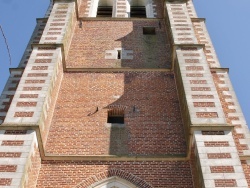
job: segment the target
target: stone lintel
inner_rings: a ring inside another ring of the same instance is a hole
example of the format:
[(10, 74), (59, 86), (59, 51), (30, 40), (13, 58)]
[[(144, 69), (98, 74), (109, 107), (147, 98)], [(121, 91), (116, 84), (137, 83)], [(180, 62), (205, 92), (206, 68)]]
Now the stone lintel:
[(250, 155), (240, 155), (239, 153), (239, 157), (241, 161), (244, 160), (250, 160)]
[(190, 126), (190, 133), (193, 134), (193, 132), (198, 130), (205, 131), (231, 131), (235, 128), (234, 127), (233, 125), (225, 124), (194, 124)]
[(152, 71), (165, 72), (169, 72), (172, 70), (170, 69), (145, 69), (135, 68), (131, 68), (127, 67), (129, 68), (65, 68), (64, 72), (116, 72), (133, 71), (138, 71), (142, 72), (147, 71)]
[(210, 68), (211, 71), (222, 72), (222, 73), (226, 72), (229, 73), (229, 68)]
[(23, 72), (24, 70), (24, 68), (9, 68), (10, 75), (12, 71), (19, 71)]
[(206, 19), (204, 18), (191, 18), (191, 21), (194, 22), (206, 22)]
[(47, 21), (49, 19), (47, 18), (38, 18), (36, 19), (37, 23), (40, 21)]

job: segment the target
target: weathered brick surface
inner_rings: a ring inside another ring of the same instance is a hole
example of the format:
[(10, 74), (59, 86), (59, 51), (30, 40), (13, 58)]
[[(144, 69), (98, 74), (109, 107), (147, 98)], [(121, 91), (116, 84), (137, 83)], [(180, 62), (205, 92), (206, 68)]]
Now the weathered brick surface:
[(197, 73), (187, 73), (186, 76), (189, 77), (203, 77), (203, 74)]
[(36, 146), (34, 149), (34, 153), (31, 157), (30, 161), (31, 161), (27, 171), (27, 177), (24, 186), (26, 188), (35, 188), (37, 184), (37, 181), (40, 170), (41, 164), (41, 160), (39, 150)]
[(35, 63), (51, 63), (52, 59), (37, 59), (36, 58)]
[(231, 154), (229, 153), (208, 153), (207, 155), (208, 159), (220, 159), (231, 158)]
[(205, 80), (190, 80), (190, 83), (193, 84), (207, 84), (207, 81)]
[(193, 102), (195, 108), (196, 107), (215, 107), (215, 103), (213, 102)]
[(4, 133), (4, 134), (9, 135), (23, 135), (27, 134), (27, 130), (6, 130)]
[(42, 87), (23, 87), (23, 91), (35, 91), (42, 90)]
[(20, 98), (38, 98), (38, 94), (20, 94)]
[(248, 162), (246, 160), (242, 160), (241, 163), (242, 166), (244, 171), (245, 175), (248, 185), (250, 185), (250, 166)]
[[(183, 127), (179, 106), (178, 96), (176, 91), (174, 75), (170, 73), (150, 72), (127, 72), (123, 73), (66, 73), (64, 76), (56, 105), (47, 143), (46, 148), (49, 153), (83, 155), (122, 154), (136, 155), (163, 154), (185, 154), (185, 143)], [(125, 107), (125, 128), (111, 128), (106, 125), (107, 121), (107, 109), (111, 107)]]
[(37, 105), (37, 102), (17, 102), (16, 106), (19, 107), (33, 107)]
[(49, 132), (51, 124), (52, 119), (54, 115), (54, 111), (55, 105), (57, 101), (57, 96), (59, 89), (61, 85), (60, 84), (63, 76), (63, 72), (62, 67), (61, 65), (58, 70), (57, 77), (57, 78), (54, 84), (54, 87), (51, 93), (50, 100), (50, 108), (48, 108), (47, 112), (46, 110), (47, 116), (44, 120), (44, 126), (41, 131), (42, 138), (43, 140), (43, 144), (45, 145), (47, 141), (47, 139)]
[(188, 66), (187, 65), (186, 70), (199, 71), (204, 70), (203, 66)]
[(225, 135), (225, 132), (223, 131), (202, 131), (202, 135)]
[(0, 186), (10, 186), (11, 184), (12, 179), (8, 178), (0, 178)]
[(26, 85), (27, 84), (38, 83), (45, 83), (45, 80), (25, 80)]
[(185, 63), (199, 63), (201, 61), (198, 59), (185, 59)]
[(0, 152), (0, 158), (19, 158), (21, 156), (21, 152)]
[(48, 73), (30, 73), (26, 76), (29, 77), (47, 77), (48, 75)]
[(210, 166), (211, 173), (234, 173), (234, 167), (232, 166)]
[[(226, 94), (222, 91), (228, 91), (228, 87), (220, 87), (221, 81), (221, 79), (225, 78), (225, 76), (221, 74), (215, 73), (217, 72), (212, 72), (213, 77), (216, 88), (219, 95), (220, 101), (222, 105), (223, 109), (227, 122), (227, 123), (232, 124), (232, 120), (239, 120), (239, 117), (235, 116), (228, 117), (228, 114), (238, 112), (234, 109), (230, 109), (230, 106), (234, 106), (235, 105), (234, 102), (227, 102), (226, 99), (230, 99), (233, 97), (231, 96)], [(233, 134), (233, 135), (238, 152), (241, 154), (243, 153), (243, 150), (247, 150), (248, 148), (248, 146), (240, 143), (239, 139), (243, 139), (245, 138), (244, 134), (237, 133), (234, 129)], [(242, 125), (239, 125), (234, 128), (241, 126)]]
[(16, 172), (17, 166), (18, 165), (0, 165), (0, 172)]
[[(134, 179), (138, 179), (143, 180), (142, 183), (145, 184), (150, 185), (155, 188), (174, 188), (178, 187), (183, 188), (192, 188), (193, 186), (191, 171), (189, 162), (180, 161), (164, 162), (125, 162), (84, 162), (80, 161), (72, 162), (63, 161), (59, 162), (47, 161), (43, 161), (39, 175), (37, 187), (40, 188), (51, 187), (55, 188), (60, 187), (73, 187), (80, 184), (79, 188), (85, 188), (90, 184), (86, 180), (90, 181), (90, 183), (95, 182), (99, 179), (104, 179), (107, 177), (111, 177), (115, 175), (119, 177), (120, 175), (124, 179), (130, 179), (132, 181)], [(131, 176), (135, 177), (132, 180), (130, 178), (130, 177)], [(147, 188), (142, 186), (137, 186), (141, 188)], [(125, 174), (127, 176), (122, 176)]]
[(237, 187), (237, 183), (235, 179), (216, 179), (215, 182), (215, 187)]
[(193, 182), (195, 188), (197, 188), (202, 187), (203, 183), (202, 172), (201, 173), (201, 168), (199, 164), (199, 158), (197, 157), (195, 149), (196, 149), (194, 145), (191, 148), (191, 153), (190, 160), (192, 172)]
[[(48, 154), (69, 155), (140, 155), (144, 156), (155, 155), (162, 155), (187, 154), (183, 126), (175, 80), (173, 73), (153, 72), (146, 72), (72, 73), (59, 71), (58, 76), (64, 78), (60, 86), (60, 80), (55, 82), (55, 87), (51, 92), (51, 100), (48, 111), (44, 111), (40, 126), (43, 143)], [(68, 56), (66, 54), (66, 66), (70, 68), (128, 68), (170, 68), (172, 59), (168, 39), (165, 22), (161, 20), (142, 20), (82, 21), (82, 28), (76, 25)], [(85, 188), (95, 182), (113, 176), (117, 176), (129, 181), (141, 188), (168, 188), (181, 187), (186, 188), (201, 187), (202, 181), (199, 163), (192, 148), (191, 161), (132, 162), (72, 161), (43, 161), (42, 166), (38, 149), (34, 148), (36, 153), (32, 156), (24, 188), (39, 187), (70, 187)], [(207, 80), (195, 80), (196, 77), (202, 77), (206, 76), (199, 72), (205, 68), (199, 65), (200, 55), (196, 53), (197, 47), (181, 47), (185, 57), (186, 69), (192, 72), (185, 75), (191, 79), (192, 90), (198, 93), (192, 96), (193, 99), (213, 99), (214, 95), (203, 95), (202, 91), (210, 91), (211, 87), (203, 87)], [(56, 27), (66, 25), (58, 22), (65, 20), (67, 5), (63, 5), (58, 8), (56, 17), (50, 25), (47, 39), (51, 44), (63, 30)], [(178, 4), (171, 9), (175, 11), (175, 24), (184, 27), (177, 29), (184, 33), (177, 33), (180, 41), (186, 41), (193, 40), (187, 32), (189, 24), (177, 22), (185, 22), (185, 16)], [(32, 92), (41, 90), (44, 79), (37, 80), (36, 77), (47, 77), (48, 73), (40, 72), (38, 73), (29, 73), (25, 83), (30, 85), (21, 89)], [(125, 125), (118, 127), (107, 123), (107, 112), (111, 109), (123, 109), (125, 113)], [(231, 95), (222, 95), (222, 91), (229, 91), (228, 87), (217, 87), (228, 123), (240, 119), (236, 116), (226, 116), (237, 111), (228, 108), (234, 102), (225, 102)], [(134, 59), (120, 60), (105, 59), (105, 50), (113, 50), (117, 48), (122, 48), (126, 50), (133, 50), (129, 54)], [(48, 70), (44, 63), (52, 63), (53, 53), (38, 53), (32, 70)], [(17, 107), (36, 107), (36, 102), (26, 102), (28, 98), (38, 98), (38, 94), (22, 94), (19, 98), (27, 99), (17, 103)], [(210, 166), (211, 173), (233, 173), (235, 169), (231, 166)], [(218, 178), (215, 182), (216, 187), (224, 187), (237, 186), (234, 179), (226, 180)], [(230, 153), (208, 153), (207, 158), (212, 159), (218, 159), (231, 158)], [(164, 0), (154, 0), (155, 9), (159, 18), (163, 17), (163, 9), (156, 7), (164, 7)], [(230, 144), (225, 141), (204, 142), (206, 147), (226, 147)], [(207, 58), (211, 59), (211, 50), (203, 34), (199, 34), (199, 42), (206, 44), (205, 52)], [(218, 118), (217, 112), (196, 112), (198, 118)], [(89, 2), (85, 0), (81, 0), (79, 17), (85, 17)], [(143, 35), (143, 28), (148, 26), (155, 27), (157, 35), (149, 36)], [(24, 141), (5, 140), (0, 145), (7, 146), (22, 146)], [(0, 152), (0, 158), (7, 157), (17, 158), (21, 157), (21, 153), (13, 152)], [(15, 117), (32, 117), (35, 112), (23, 110), (15, 113)], [(0, 165), (0, 172), (15, 172), (16, 165)], [(201, 101), (193, 103), (194, 107), (216, 107), (214, 103)], [(239, 144), (239, 139), (244, 138), (244, 134), (234, 134), (237, 146), (240, 152), (248, 145)], [(224, 131), (202, 131), (202, 135), (224, 135)], [(14, 135), (26, 134), (26, 131), (6, 131), (5, 134)], [(1, 178), (0, 185), (10, 185), (11, 179)], [(8, 91), (15, 91), (18, 81), (14, 80)], [(242, 161), (245, 172), (249, 175), (249, 167), (246, 162)], [(214, 79), (217, 85), (226, 83), (215, 76)], [(0, 112), (5, 112), (11, 102), (4, 102), (5, 108)], [(51, 50), (55, 47), (39, 47), (39, 50)], [(39, 42), (41, 33), (34, 38), (34, 42)], [(31, 55), (26, 54), (26, 64)], [(202, 28), (197, 27), (196, 32), (201, 32)], [(57, 100), (57, 91), (60, 87), (59, 97)], [(215, 62), (209, 59), (209, 65)], [(35, 88), (32, 84), (36, 84)]]
[(32, 117), (34, 113), (35, 112), (15, 112), (14, 117)]
[(218, 116), (217, 112), (196, 112), (197, 117), (200, 118), (217, 118)]
[(47, 70), (48, 68), (48, 66), (34, 66), (33, 65), (32, 70)]
[[(159, 28), (159, 21), (144, 21), (139, 21), (85, 21), (81, 23), (85, 26), (81, 28), (77, 27), (75, 29), (66, 64), (69, 67), (80, 68), (115, 68), (120, 67), (143, 68), (165, 68), (170, 67), (171, 63), (170, 49), (169, 49), (164, 22), (161, 22), (161, 28)], [(105, 50), (113, 50), (116, 48), (123, 48), (126, 50), (133, 50), (133, 60), (127, 59), (105, 59)], [(147, 26), (156, 27), (156, 35), (143, 35), (143, 27)]]
[(37, 53), (37, 56), (52, 56), (54, 54), (52, 53)]
[(3, 146), (22, 146), (24, 143), (24, 141), (18, 140), (3, 140), (1, 144)]
[(192, 99), (214, 99), (214, 95), (192, 95)]
[(191, 91), (211, 91), (211, 88), (209, 87), (191, 87)]
[(205, 141), (204, 143), (205, 147), (228, 147), (229, 146), (229, 142), (227, 141)]

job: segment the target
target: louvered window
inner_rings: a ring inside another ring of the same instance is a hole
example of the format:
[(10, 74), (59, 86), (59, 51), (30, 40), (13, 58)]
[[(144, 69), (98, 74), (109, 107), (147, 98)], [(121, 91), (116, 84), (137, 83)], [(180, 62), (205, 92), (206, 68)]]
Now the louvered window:
[(112, 6), (98, 6), (97, 15), (97, 17), (112, 17)]
[(144, 6), (131, 6), (130, 11), (130, 17), (133, 18), (146, 18), (146, 7)]
[(107, 123), (111, 123), (124, 124), (124, 110), (122, 109), (112, 109), (108, 111), (108, 116)]

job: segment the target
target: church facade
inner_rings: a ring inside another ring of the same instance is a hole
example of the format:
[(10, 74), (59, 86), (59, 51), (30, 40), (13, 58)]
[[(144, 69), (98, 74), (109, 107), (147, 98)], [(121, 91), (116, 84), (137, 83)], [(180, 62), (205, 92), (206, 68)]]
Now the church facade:
[(18, 67), (10, 69), (10, 76), (0, 98), (0, 187), (13, 188), (23, 187), (28, 188), (179, 188), (202, 188), (229, 187), (248, 188), (250, 184), (250, 137), (248, 128), (229, 78), (228, 69), (221, 67), (205, 25), (205, 19), (197, 16), (192, 0), (52, 0), (44, 18), (38, 18), (36, 27)]

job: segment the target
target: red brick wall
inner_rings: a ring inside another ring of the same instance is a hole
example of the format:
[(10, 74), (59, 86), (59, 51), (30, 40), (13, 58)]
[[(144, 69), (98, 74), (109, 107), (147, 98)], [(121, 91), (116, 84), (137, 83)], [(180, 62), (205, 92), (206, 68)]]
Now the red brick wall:
[(158, 8), (160, 7), (164, 7), (165, 3), (165, 1), (163, 0), (153, 0), (153, 7), (155, 4), (155, 7), (158, 7), (153, 9), (156, 11), (156, 18), (163, 18), (164, 14), (164, 9), (162, 8)]
[[(171, 63), (170, 49), (169, 48), (164, 22), (160, 21), (147, 21), (140, 20), (136, 21), (82, 21), (82, 28), (76, 27), (70, 48), (66, 63), (67, 67), (78, 68), (115, 68), (120, 67), (143, 68), (165, 68), (170, 67)], [(129, 60), (105, 59), (105, 50), (114, 50), (114, 48), (123, 48), (126, 50), (133, 50), (133, 59)], [(143, 26), (151, 26), (156, 28), (156, 35), (143, 35)], [(159, 22), (162, 24), (160, 29)]]
[(10, 178), (0, 178), (0, 186), (10, 186), (11, 184), (12, 179)]
[(41, 160), (39, 152), (39, 150), (36, 146), (34, 153), (31, 157), (31, 160), (30, 165), (27, 172), (27, 176), (28, 178), (26, 180), (24, 187), (27, 188), (32, 188), (36, 187), (38, 177), (40, 168), (41, 166)]
[(249, 163), (245, 160), (242, 160), (241, 162), (245, 175), (248, 185), (250, 185), (250, 167)]
[(195, 146), (194, 144), (191, 148), (191, 152), (190, 159), (192, 174), (194, 187), (196, 188), (200, 188), (204, 184), (203, 181), (201, 169), (199, 162), (199, 159), (195, 151), (196, 149), (195, 150)]
[(78, 8), (79, 12), (79, 17), (87, 17), (88, 15), (84, 13), (87, 13), (88, 11), (87, 9), (88, 5), (88, 0), (81, 0), (79, 1), (80, 3)]
[[(71, 162), (63, 161), (59, 162), (47, 161), (43, 161), (39, 176), (37, 187), (40, 188), (45, 188), (69, 187), (73, 187), (81, 183), (81, 187), (87, 188), (83, 185), (89, 185), (84, 181), (87, 180), (94, 183), (93, 179), (104, 179), (113, 175), (120, 176), (119, 174), (127, 174), (127, 177), (122, 177), (125, 179), (129, 179), (129, 175), (141, 180), (142, 185), (148, 184), (155, 188), (192, 188), (193, 186), (192, 178), (191, 174), (190, 163), (182, 161), (162, 162), (81, 162), (83, 161)], [(139, 186), (141, 182), (137, 182), (138, 187), (143, 188), (147, 188), (143, 186)], [(103, 177), (98, 177), (101, 173)]]
[[(170, 154), (186, 154), (186, 146), (182, 120), (179, 106), (179, 102), (175, 84), (175, 79), (173, 74), (160, 72), (128, 72), (124, 73), (65, 73), (63, 79), (54, 113), (46, 148), (47, 153), (62, 154), (87, 155), (128, 154), (131, 155), (146, 155), (153, 154), (157, 155)], [(107, 111), (109, 106), (125, 108), (125, 128), (111, 128), (106, 126), (107, 120)], [(99, 112), (94, 113), (97, 107)]]
[(43, 141), (43, 145), (45, 146), (47, 141), (47, 139), (49, 132), (53, 115), (54, 110), (57, 98), (57, 96), (60, 86), (63, 75), (62, 64), (59, 68), (56, 81), (54, 84), (53, 90), (52, 90), (51, 94), (50, 107), (47, 112), (47, 117), (48, 118), (44, 119), (44, 126), (42, 129), (40, 126), (40, 129)]
[[(218, 74), (215, 72), (212, 73), (213, 77), (216, 87), (217, 91), (219, 95), (220, 99), (223, 109), (226, 119), (228, 124), (232, 124), (232, 120), (238, 120), (238, 117), (228, 117), (228, 114), (231, 113), (236, 113), (235, 109), (230, 109), (229, 106), (233, 106), (236, 105), (232, 102), (227, 102), (226, 99), (230, 99), (233, 97), (230, 95), (226, 95), (222, 92), (224, 91), (228, 91), (230, 89), (227, 87), (219, 87), (219, 84), (225, 84), (225, 82), (220, 80), (220, 78), (224, 78), (224, 75)], [(244, 134), (238, 133), (234, 130), (233, 133), (234, 140), (239, 154), (242, 154), (244, 149), (245, 150), (248, 149), (248, 146), (244, 144), (240, 144), (239, 139), (243, 139), (245, 138)], [(239, 125), (236, 125), (234, 126), (239, 128), (241, 127), (240, 123)]]

